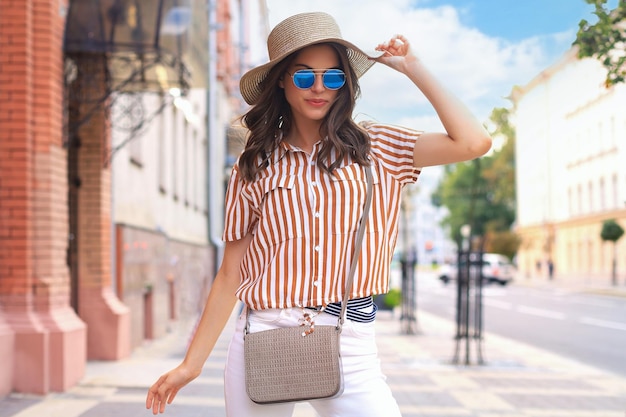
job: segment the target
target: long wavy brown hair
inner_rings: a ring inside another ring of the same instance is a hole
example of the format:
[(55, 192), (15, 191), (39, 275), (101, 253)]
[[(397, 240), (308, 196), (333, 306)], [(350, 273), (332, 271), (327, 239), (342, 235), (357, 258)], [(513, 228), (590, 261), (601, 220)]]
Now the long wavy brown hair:
[[(244, 150), (239, 159), (239, 171), (245, 181), (253, 181), (260, 170), (268, 166), (270, 157), (278, 148), (283, 135), (288, 136), (293, 124), (291, 109), (279, 84), (280, 79), (285, 76), (287, 69), (301, 50), (295, 52), (273, 67), (261, 85), (262, 91), (257, 103), (241, 118), (242, 124), (249, 129), (249, 133)], [(340, 67), (346, 74), (346, 83), (338, 92), (337, 98), (320, 126), (320, 136), (328, 138), (322, 144), (317, 163), (319, 167), (330, 173), (339, 166), (345, 157), (350, 156), (354, 162), (364, 166), (369, 165), (370, 140), (366, 131), (354, 122), (352, 116), (355, 104), (361, 92), (357, 77), (349, 62), (347, 52), (343, 45), (332, 43), (325, 43), (336, 51), (340, 62)], [(333, 148), (336, 152), (336, 157), (331, 161)]]

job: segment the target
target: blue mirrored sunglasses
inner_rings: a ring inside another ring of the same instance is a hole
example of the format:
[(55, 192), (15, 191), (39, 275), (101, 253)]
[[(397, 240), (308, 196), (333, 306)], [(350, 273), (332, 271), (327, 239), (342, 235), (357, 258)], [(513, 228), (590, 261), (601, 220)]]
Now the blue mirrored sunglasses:
[(321, 74), (324, 87), (327, 89), (334, 90), (340, 89), (345, 83), (346, 80), (344, 71), (337, 69), (328, 69), (324, 70), (312, 69), (302, 69), (294, 72), (292, 76), (293, 82), (296, 87), (300, 89), (309, 89), (314, 85), (316, 74)]

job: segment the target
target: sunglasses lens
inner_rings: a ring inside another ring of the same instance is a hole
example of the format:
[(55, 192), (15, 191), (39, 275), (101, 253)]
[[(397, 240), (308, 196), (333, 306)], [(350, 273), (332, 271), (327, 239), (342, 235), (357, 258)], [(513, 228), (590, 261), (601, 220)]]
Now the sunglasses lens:
[[(323, 73), (322, 78), (324, 87), (331, 90), (336, 90), (342, 87), (345, 83), (345, 74), (342, 70), (336, 69), (328, 69)], [(295, 86), (300, 89), (310, 89), (314, 84), (316, 75), (314, 71), (306, 69), (307, 70), (299, 70), (294, 73), (292, 77)]]
[(293, 81), (295, 86), (300, 89), (308, 89), (312, 87), (315, 81), (315, 73), (310, 70), (297, 70), (293, 75)]
[(325, 71), (323, 75), (323, 82), (324, 86), (328, 89), (335, 90), (341, 88), (345, 83), (345, 74), (343, 71), (336, 69), (330, 69)]

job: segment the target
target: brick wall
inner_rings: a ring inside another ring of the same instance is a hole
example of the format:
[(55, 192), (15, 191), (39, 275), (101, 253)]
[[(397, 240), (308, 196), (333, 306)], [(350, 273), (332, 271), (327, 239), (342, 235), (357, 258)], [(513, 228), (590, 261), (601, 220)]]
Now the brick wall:
[(51, 390), (63, 390), (77, 382), (84, 372), (85, 354), (85, 325), (69, 307), (69, 275), (66, 263), (67, 225), (66, 151), (63, 147), (63, 56), (62, 49), (65, 0), (0, 0), (0, 166), (0, 352), (9, 353), (5, 363), (14, 364), (13, 368), (0, 366), (0, 393), (11, 391), (45, 393)]
[(25, 298), (32, 283), (32, 251), (29, 244), (32, 233), (32, 174), (34, 139), (32, 123), (33, 107), (33, 85), (32, 81), (33, 53), (32, 19), (33, 9), (30, 4), (18, 8), (18, 1), (0, 0), (0, 51), (0, 130), (1, 134), (0, 139), (0, 296), (7, 302), (6, 295), (11, 295), (11, 301), (16, 303), (18, 297)]
[(87, 342), (87, 354), (89, 359), (114, 360), (130, 355), (130, 320), (128, 308), (117, 298), (112, 289), (111, 250), (112, 237), (111, 212), (111, 171), (107, 162), (110, 150), (109, 106), (106, 100), (108, 93), (106, 73), (106, 57), (102, 54), (86, 54), (73, 56), (77, 76), (69, 86), (69, 143), (71, 166), (70, 174), (72, 190), (71, 213), (76, 217), (72, 220), (76, 260), (72, 265), (77, 275), (77, 308), (79, 315), (88, 325)]

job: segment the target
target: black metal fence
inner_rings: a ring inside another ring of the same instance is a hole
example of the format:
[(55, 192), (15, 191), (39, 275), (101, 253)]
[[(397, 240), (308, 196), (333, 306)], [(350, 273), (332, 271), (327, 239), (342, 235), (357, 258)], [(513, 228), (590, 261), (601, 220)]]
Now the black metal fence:
[(417, 304), (417, 295), (415, 270), (417, 262), (417, 255), (415, 251), (408, 251), (402, 258), (401, 262), (402, 270), (402, 286), (401, 290), (402, 298), (400, 323), (401, 321), (401, 330), (402, 334), (412, 335), (417, 333), (417, 320), (416, 316)]
[[(484, 364), (482, 348), (483, 312), (483, 266), (482, 251), (474, 252), (467, 250), (461, 249), (458, 251), (457, 266), (456, 328), (454, 356), (452, 362), (457, 363), (471, 364), (472, 352), (475, 352), (478, 364)], [(472, 341), (475, 345), (472, 351)]]

